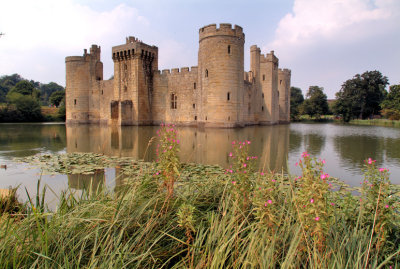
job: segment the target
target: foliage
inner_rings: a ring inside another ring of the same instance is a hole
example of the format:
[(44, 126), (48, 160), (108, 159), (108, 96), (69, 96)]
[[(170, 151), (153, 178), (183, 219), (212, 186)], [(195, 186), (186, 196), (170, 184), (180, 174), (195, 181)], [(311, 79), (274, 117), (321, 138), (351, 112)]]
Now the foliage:
[(38, 95), (34, 92), (35, 86), (30, 82), (26, 80), (21, 80), (23, 81), (20, 81), (9, 91), (7, 96), (12, 95), (16, 94), (15, 93), (23, 95), (28, 95), (33, 96), (34, 94)]
[(55, 105), (57, 107), (59, 106), (61, 102), (65, 99), (65, 91), (63, 90), (59, 90), (52, 93), (49, 99), (51, 105)]
[(2, 76), (0, 78), (0, 103), (5, 102), (7, 93), (20, 81), (22, 80), (22, 77), (21, 76), (17, 74), (12, 74), (14, 75)]
[[(396, 269), (400, 264), (398, 242), (400, 238), (399, 215), (399, 198), (391, 191), (394, 187), (387, 182), (387, 170), (378, 169), (367, 160), (366, 179), (381, 187), (371, 188), (367, 185), (363, 186), (362, 203), (352, 194), (353, 190), (323, 173), (323, 161), (313, 159), (305, 152), (301, 162), (302, 176), (294, 178), (288, 175), (259, 172), (251, 174), (248, 190), (250, 199), (246, 208), (235, 207), (235, 187), (241, 188), (240, 184), (233, 184), (238, 175), (217, 167), (183, 164), (177, 164), (181, 175), (180, 181), (173, 184), (174, 192), (166, 211), (163, 205), (168, 192), (160, 191), (159, 185), (164, 179), (153, 175), (162, 167), (158, 164), (139, 162), (130, 164), (123, 158), (125, 183), (117, 193), (111, 193), (100, 190), (96, 193), (86, 191), (79, 197), (70, 192), (61, 193), (59, 205), (54, 212), (45, 209), (42, 195), (38, 194), (26, 208), (28, 214), (20, 221), (0, 221), (0, 263), (6, 268), (26, 268), (38, 266), (52, 268), (238, 268), (246, 267), (267, 268), (379, 268), (391, 266)], [(60, 160), (59, 166), (74, 167), (76, 163), (83, 165), (92, 163), (98, 166), (98, 159), (91, 161), (88, 155), (75, 156), (70, 161)], [(232, 158), (241, 170), (240, 158)], [(173, 140), (173, 132), (169, 131), (164, 134)], [(237, 143), (240, 154), (247, 150)], [(166, 143), (174, 143), (166, 139)]]
[(303, 114), (307, 114), (311, 117), (315, 117), (316, 119), (320, 119), (322, 115), (328, 114), (329, 110), (326, 94), (323, 92), (323, 88), (322, 87), (314, 86), (310, 86), (306, 96), (307, 97), (305, 101), (303, 102), (302, 107)]
[(63, 121), (67, 120), (66, 119), (66, 111), (65, 100), (65, 96), (61, 101), (60, 105), (59, 106), (58, 114), (58, 118)]
[(386, 95), (385, 87), (388, 85), (388, 81), (387, 77), (382, 75), (379, 71), (366, 71), (361, 75), (357, 74), (351, 79), (344, 82), (340, 91), (336, 93), (336, 101), (334, 107), (334, 113), (342, 117), (343, 121), (347, 122), (355, 118), (360, 118), (364, 119), (374, 115), (378, 114), (381, 109), (380, 106)]
[(175, 125), (161, 124), (161, 128), (157, 132), (160, 139), (160, 144), (157, 145), (156, 153), (158, 158), (157, 160), (158, 166), (159, 171), (154, 176), (161, 177), (163, 182), (162, 187), (166, 189), (168, 194), (167, 199), (171, 198), (173, 195), (174, 186), (175, 182), (179, 176), (179, 165), (180, 165), (178, 153), (179, 151), (179, 141), (176, 136), (178, 132), (174, 129)]
[(291, 87), (290, 90), (290, 116), (291, 120), (298, 120), (300, 115), (300, 108), (304, 101), (304, 98), (301, 89), (296, 87)]
[(53, 93), (63, 91), (65, 96), (65, 92), (64, 87), (61, 86), (54, 82), (51, 82), (47, 84), (41, 84), (40, 86), (41, 96), (41, 100), (43, 104), (44, 105), (53, 104), (50, 99)]
[(383, 116), (391, 120), (400, 120), (400, 85), (391, 85), (389, 89), (389, 92), (385, 99), (381, 104), (382, 110), (381, 112)]

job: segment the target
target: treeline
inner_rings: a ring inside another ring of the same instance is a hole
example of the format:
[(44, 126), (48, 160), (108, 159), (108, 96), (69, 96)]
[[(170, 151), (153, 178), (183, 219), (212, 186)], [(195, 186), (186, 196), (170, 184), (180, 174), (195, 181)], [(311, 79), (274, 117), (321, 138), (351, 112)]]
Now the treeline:
[(391, 120), (400, 120), (400, 85), (391, 85), (388, 92), (386, 88), (389, 84), (388, 78), (384, 76), (378, 71), (367, 71), (362, 74), (356, 74), (353, 78), (348, 80), (343, 83), (340, 91), (336, 93), (336, 99), (328, 104), (327, 96), (323, 91), (323, 87), (311, 86), (308, 91), (305, 99), (300, 88), (291, 87), (291, 121), (299, 120), (302, 115), (306, 115), (317, 120), (324, 115), (334, 115), (342, 121), (347, 122), (353, 119), (366, 119), (382, 116)]
[[(45, 84), (32, 80), (23, 79), (19, 74), (0, 76), (0, 122), (32, 122), (65, 120), (65, 89), (56, 83), (52, 82)], [(57, 115), (43, 115), (42, 112), (41, 106), (54, 106), (59, 108)]]

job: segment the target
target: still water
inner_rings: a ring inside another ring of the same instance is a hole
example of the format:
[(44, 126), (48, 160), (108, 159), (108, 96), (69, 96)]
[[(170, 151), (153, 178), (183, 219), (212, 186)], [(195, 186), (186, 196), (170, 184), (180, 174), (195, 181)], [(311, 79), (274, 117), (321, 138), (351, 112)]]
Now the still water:
[[(180, 158), (182, 162), (191, 162), (207, 164), (217, 164), (225, 167), (229, 166), (229, 155), (232, 140), (251, 140), (251, 155), (259, 157), (259, 169), (288, 172), (299, 175), (301, 171), (295, 165), (303, 151), (308, 151), (313, 156), (326, 160), (326, 172), (335, 177), (339, 178), (352, 186), (358, 186), (362, 179), (363, 160), (370, 157), (376, 160), (379, 167), (389, 168), (391, 181), (396, 184), (400, 184), (400, 129), (386, 127), (341, 125), (328, 123), (320, 124), (293, 123), (289, 125), (257, 126), (238, 129), (201, 129), (185, 127), (178, 128), (178, 135), (181, 142)], [(22, 200), (26, 199), (26, 190), (31, 196), (36, 193), (37, 180), (41, 178), (43, 184), (48, 185), (47, 201), (51, 203), (61, 191), (69, 188), (79, 193), (82, 189), (85, 181), (92, 179), (97, 184), (104, 184), (112, 189), (115, 185), (116, 169), (106, 169), (92, 176), (76, 175), (42, 175), (39, 170), (14, 161), (14, 157), (22, 157), (45, 153), (95, 152), (111, 156), (132, 157), (150, 161), (155, 159), (155, 142), (149, 145), (150, 139), (156, 135), (157, 127), (137, 127), (133, 126), (109, 127), (94, 125), (84, 125), (66, 126), (62, 124), (0, 124), (0, 165), (7, 165), (7, 169), (0, 169), (0, 188), (8, 188), (8, 186), (20, 186), (18, 194)]]

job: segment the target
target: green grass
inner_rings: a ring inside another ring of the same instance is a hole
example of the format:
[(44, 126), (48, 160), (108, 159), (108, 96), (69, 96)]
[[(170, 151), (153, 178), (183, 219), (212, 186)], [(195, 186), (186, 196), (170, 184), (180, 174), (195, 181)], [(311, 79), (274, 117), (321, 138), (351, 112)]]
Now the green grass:
[[(378, 241), (372, 230), (372, 225), (362, 224), (361, 209), (349, 210), (341, 192), (330, 192), (331, 199), (336, 199), (337, 206), (332, 216), (332, 224), (326, 235), (324, 250), (320, 250), (312, 244), (312, 236), (305, 246), (304, 237), (304, 228), (298, 216), (298, 206), (295, 201), (297, 187), (294, 180), (283, 174), (270, 174), (263, 178), (258, 174), (253, 175), (252, 197), (247, 209), (238, 206), (232, 191), (232, 180), (222, 168), (197, 165), (182, 165), (179, 180), (175, 186), (174, 193), (171, 199), (154, 176), (156, 168), (153, 164), (133, 167), (129, 167), (122, 176), (126, 185), (119, 187), (117, 192), (95, 191), (89, 190), (77, 198), (71, 190), (61, 193), (59, 205), (54, 212), (46, 211), (43, 203), (46, 190), (38, 187), (39, 193), (26, 208), (23, 218), (15, 218), (11, 215), (3, 215), (0, 222), (0, 263), (3, 268), (207, 268), (388, 268), (389, 264), (396, 268), (400, 266), (399, 247), (400, 236), (398, 226), (394, 226), (391, 237), (383, 247), (368, 249)], [(260, 207), (254, 197), (257, 191), (270, 179), (274, 179), (274, 198), (277, 204), (275, 215), (280, 224), (274, 227), (264, 218), (259, 218), (257, 212), (265, 208), (262, 203)], [(193, 210), (182, 210), (191, 206)], [(353, 202), (359, 199), (353, 197)]]
[(369, 119), (365, 120), (352, 120), (349, 122), (350, 124), (359, 125), (365, 125), (382, 126), (391, 127), (395, 127), (399, 128), (400, 126), (400, 121), (398, 120), (379, 119)]

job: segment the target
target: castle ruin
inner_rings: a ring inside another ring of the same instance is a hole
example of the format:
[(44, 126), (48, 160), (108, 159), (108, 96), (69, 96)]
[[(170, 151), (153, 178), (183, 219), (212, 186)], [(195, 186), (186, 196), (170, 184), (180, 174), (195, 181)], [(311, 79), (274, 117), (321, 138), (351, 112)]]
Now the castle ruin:
[(66, 57), (66, 123), (98, 123), (122, 125), (158, 125), (162, 123), (171, 123), (187, 126), (220, 127), (242, 127), (248, 125), (266, 125), (290, 122), (290, 88), (291, 70), (278, 68), (279, 61), (272, 51), (264, 56), (256, 45), (250, 47), (250, 72), (244, 72), (244, 47), (245, 37), (242, 27), (236, 25), (232, 28), (231, 24), (213, 24), (199, 28), (198, 66), (158, 71), (158, 48), (144, 43), (133, 37), (126, 38), (126, 43), (112, 48), (112, 57), (114, 64), (114, 78), (103, 81), (103, 65), (100, 59), (100, 46), (92, 45), (89, 54), (85, 48), (83, 56), (74, 56)]

